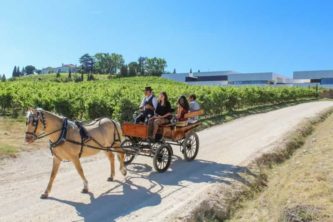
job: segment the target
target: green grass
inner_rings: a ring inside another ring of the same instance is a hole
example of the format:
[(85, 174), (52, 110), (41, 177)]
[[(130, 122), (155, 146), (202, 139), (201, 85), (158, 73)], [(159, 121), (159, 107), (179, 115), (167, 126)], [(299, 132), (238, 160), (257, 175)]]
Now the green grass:
[(214, 116), (209, 118), (202, 119), (202, 125), (197, 129), (200, 130), (216, 125), (221, 124), (243, 117), (250, 115), (264, 113), (291, 106), (307, 102), (316, 101), (318, 100), (314, 99), (303, 99), (305, 100), (300, 100), (296, 101), (277, 104), (264, 105), (255, 107), (250, 107), (239, 110), (234, 111), (226, 112), (221, 115)]
[(1, 157), (6, 156), (15, 156), (15, 153), (16, 155), (18, 151), (19, 151), (17, 147), (10, 145), (4, 144), (0, 144), (0, 157), (3, 156)]

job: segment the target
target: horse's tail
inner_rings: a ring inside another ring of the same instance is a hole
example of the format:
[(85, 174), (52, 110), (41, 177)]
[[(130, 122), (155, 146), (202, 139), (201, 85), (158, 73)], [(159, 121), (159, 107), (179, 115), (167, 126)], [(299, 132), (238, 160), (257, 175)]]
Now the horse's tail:
[(113, 121), (114, 125), (116, 127), (115, 129), (116, 131), (115, 135), (117, 137), (113, 139), (120, 141), (120, 144), (125, 138), (123, 134), (121, 126), (119, 122)]
[(117, 132), (118, 130), (119, 139), (122, 143), (123, 142), (125, 138), (123, 132), (123, 131), (119, 122), (115, 122), (116, 128)]

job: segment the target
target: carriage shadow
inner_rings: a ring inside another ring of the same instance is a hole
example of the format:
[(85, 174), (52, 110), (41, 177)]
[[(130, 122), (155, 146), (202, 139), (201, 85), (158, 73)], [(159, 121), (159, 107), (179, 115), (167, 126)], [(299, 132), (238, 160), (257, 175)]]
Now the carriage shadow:
[[(245, 185), (251, 186), (251, 183), (243, 176), (246, 175), (254, 178), (258, 176), (254, 174), (246, 167), (227, 164), (223, 164), (210, 161), (202, 160), (199, 159), (188, 162), (179, 157), (180, 156), (175, 156), (169, 170), (161, 174), (153, 170), (145, 178), (156, 182), (162, 186), (165, 185), (177, 185), (181, 186), (182, 182), (201, 183), (209, 183), (207, 184), (216, 183), (231, 184), (233, 180), (240, 182)], [(148, 165), (147, 167), (151, 169)]]
[[(168, 190), (168, 196), (175, 192), (181, 192), (182, 189), (187, 187), (191, 183), (200, 183), (215, 184), (213, 183), (230, 184), (236, 180), (246, 185), (250, 186), (249, 181), (244, 178), (243, 173), (256, 177), (256, 175), (252, 173), (245, 167), (237, 166), (228, 164), (224, 164), (203, 160), (194, 160), (190, 162), (184, 161), (179, 156), (174, 156), (173, 161), (168, 171), (164, 173), (158, 173), (153, 170), (151, 166), (147, 164), (135, 163), (130, 164), (127, 168), (129, 173), (125, 182), (115, 181), (112, 183), (119, 183), (96, 198), (92, 193), (89, 193), (90, 199), (90, 203), (75, 202), (67, 200), (63, 200), (51, 197), (49, 199), (61, 202), (72, 206), (76, 209), (77, 213), (85, 222), (96, 221), (113, 221), (120, 217), (125, 216), (142, 208), (159, 205), (162, 200), (161, 194), (165, 186), (176, 186), (171, 193)], [(136, 184), (137, 179), (146, 181), (150, 184), (149, 188)], [(122, 192), (117, 191), (118, 187), (122, 187)]]

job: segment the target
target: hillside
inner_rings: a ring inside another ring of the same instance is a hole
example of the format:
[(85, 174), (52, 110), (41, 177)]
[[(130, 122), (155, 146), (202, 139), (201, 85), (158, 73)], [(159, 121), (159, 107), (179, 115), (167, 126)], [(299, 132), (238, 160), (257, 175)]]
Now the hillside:
[(93, 119), (102, 116), (107, 116), (122, 121), (132, 119), (132, 114), (137, 108), (143, 95), (143, 87), (151, 85), (157, 95), (160, 91), (166, 91), (169, 95), (172, 106), (176, 106), (176, 100), (181, 95), (197, 94), (198, 101), (205, 110), (207, 115), (218, 115), (224, 112), (265, 105), (293, 102), (299, 100), (318, 98), (316, 89), (310, 88), (284, 87), (229, 87), (207, 86), (193, 86), (164, 79), (157, 77), (133, 77), (109, 79), (105, 76), (101, 75), (94, 75), (101, 80), (77, 82), (64, 80), (68, 77), (64, 73), (62, 77), (57, 79), (54, 75), (45, 75), (21, 77), (13, 81), (9, 81), (0, 83), (0, 102), (1, 112), (8, 115), (17, 116), (25, 111), (29, 107), (40, 107), (48, 110), (55, 111), (70, 118), (83, 119)]

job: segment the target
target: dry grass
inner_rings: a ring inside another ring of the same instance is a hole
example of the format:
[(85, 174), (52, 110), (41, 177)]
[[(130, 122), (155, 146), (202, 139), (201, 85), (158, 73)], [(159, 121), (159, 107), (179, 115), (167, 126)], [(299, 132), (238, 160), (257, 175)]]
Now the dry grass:
[(41, 147), (46, 147), (45, 141), (39, 141), (35, 144), (39, 144), (36, 146), (31, 146), (24, 143), (24, 139), (25, 125), (24, 120), (23, 118), (17, 119), (13, 119), (0, 117), (0, 158), (11, 156), (9, 157), (15, 157), (18, 152), (24, 150), (30, 150), (35, 149)]
[[(271, 167), (261, 168), (262, 173), (265, 173), (268, 177), (267, 187), (260, 193), (254, 195), (254, 199), (243, 201), (240, 209), (238, 209), (229, 221), (333, 221), (333, 163), (332, 159), (333, 155), (333, 114), (326, 119), (326, 121), (316, 127), (312, 135), (307, 138), (303, 146), (299, 150), (293, 149), (303, 143), (301, 136), (295, 137), (294, 146), (288, 145), (286, 151), (277, 153), (259, 160), (259, 164), (264, 164)], [(292, 157), (287, 161), (277, 166), (284, 157)], [(307, 131), (303, 132), (306, 137), (311, 131), (312, 127), (308, 127)], [(323, 120), (324, 115), (316, 122)], [(294, 156), (290, 155), (295, 151)], [(301, 135), (299, 131), (298, 135)]]
[[(303, 160), (294, 160), (298, 157), (293, 155), (295, 152), (300, 153), (305, 142), (314, 130), (317, 124), (322, 122), (330, 116), (330, 119), (324, 123), (332, 122), (333, 118), (333, 109), (329, 109), (317, 115), (317, 117), (305, 121), (299, 125), (296, 130), (285, 137), (285, 138), (275, 150), (262, 156), (249, 165), (247, 171), (238, 175), (248, 182), (246, 185), (235, 180), (229, 187), (217, 186), (215, 190), (210, 190), (209, 195), (196, 207), (192, 210), (191, 215), (184, 221), (228, 221), (257, 221), (310, 221), (314, 218), (324, 218), (328, 217), (323, 207), (318, 205), (314, 205), (310, 202), (301, 201), (298, 203), (291, 204), (288, 199), (292, 194), (297, 197), (308, 196), (312, 198), (316, 198), (315, 193), (312, 193), (313, 188), (311, 182), (307, 181), (307, 169), (302, 169)], [(293, 190), (286, 182), (288, 180), (293, 184), (300, 184), (299, 181), (292, 180), (301, 175), (300, 181), (304, 180), (308, 186), (305, 190)], [(326, 174), (316, 174), (316, 180), (324, 181), (328, 178), (322, 177)], [(286, 165), (292, 163), (300, 166), (300, 173), (288, 165)], [(321, 163), (323, 156), (320, 154), (314, 163)], [(277, 168), (285, 166), (284, 171), (277, 175)], [(322, 194), (317, 195), (323, 195), (333, 202), (333, 197), (328, 195), (328, 193)], [(293, 217), (303, 219), (301, 220), (287, 220)], [(330, 160), (333, 156), (325, 156), (326, 160)], [(314, 164), (308, 168), (316, 169)], [(327, 136), (333, 133), (331, 129)], [(331, 203), (324, 203), (324, 205), (331, 205)], [(274, 184), (273, 178), (275, 181), (280, 184)], [(281, 184), (282, 188), (278, 188)], [(327, 187), (323, 189), (327, 191)], [(285, 193), (283, 189), (287, 189)], [(308, 160), (311, 160), (311, 155)], [(283, 181), (284, 176), (286, 181)], [(320, 203), (320, 198), (317, 202)], [(331, 144), (333, 147), (333, 140)], [(332, 177), (331, 186), (333, 181)], [(282, 200), (277, 199), (282, 198)]]

